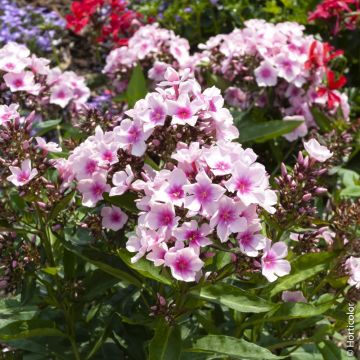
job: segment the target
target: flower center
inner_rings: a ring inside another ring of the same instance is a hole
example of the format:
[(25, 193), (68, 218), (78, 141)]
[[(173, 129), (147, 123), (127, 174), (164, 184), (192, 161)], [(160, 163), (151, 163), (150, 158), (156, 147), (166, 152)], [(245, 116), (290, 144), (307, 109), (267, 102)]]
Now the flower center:
[(190, 109), (189, 109), (185, 107), (182, 107), (177, 110), (177, 113), (176, 113), (179, 118), (184, 120), (189, 118), (191, 117), (191, 113)]
[(249, 192), (251, 187), (251, 182), (246, 178), (241, 178), (237, 180), (236, 184), (236, 188), (239, 192), (243, 194)]

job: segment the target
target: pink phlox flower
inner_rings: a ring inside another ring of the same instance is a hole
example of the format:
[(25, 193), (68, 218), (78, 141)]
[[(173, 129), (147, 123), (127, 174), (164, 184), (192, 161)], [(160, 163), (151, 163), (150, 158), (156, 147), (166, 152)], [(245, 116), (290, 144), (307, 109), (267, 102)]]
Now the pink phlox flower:
[(32, 169), (31, 165), (31, 161), (30, 159), (26, 159), (21, 162), (21, 166), (19, 167), (9, 166), (9, 170), (11, 171), (12, 175), (8, 176), (7, 180), (11, 182), (16, 186), (22, 186), (26, 184), (32, 180), (38, 173), (37, 169)]
[(155, 61), (155, 62), (150, 70), (149, 69), (148, 76), (149, 78), (157, 82), (162, 81), (164, 81), (165, 78), (164, 77), (166, 71), (170, 66), (170, 65), (164, 62), (160, 61)]
[(37, 147), (41, 149), (46, 152), (52, 152), (57, 153), (62, 151), (61, 147), (56, 143), (54, 142), (46, 142), (46, 140), (44, 138), (40, 137), (35, 137), (35, 139), (37, 142)]
[(130, 151), (131, 155), (137, 156), (141, 156), (145, 153), (146, 149), (146, 141), (150, 135), (150, 132), (145, 132), (142, 124), (139, 120), (135, 119), (136, 120), (124, 119), (120, 124), (120, 126), (116, 127), (114, 130), (116, 134), (116, 139), (122, 147)]
[(217, 227), (217, 234), (221, 242), (226, 242), (231, 234), (240, 232), (245, 230), (247, 226), (247, 222), (245, 218), (240, 216), (242, 209), (242, 204), (226, 196), (223, 196), (217, 205), (217, 209), (214, 213), (210, 220), (210, 227)]
[(119, 171), (113, 174), (112, 182), (114, 186), (110, 191), (109, 196), (113, 196), (120, 195), (124, 194), (130, 187), (132, 182), (134, 179), (134, 175), (132, 171), (131, 167), (128, 163), (124, 171)]
[(255, 69), (254, 73), (256, 78), (257, 83), (258, 85), (263, 87), (270, 86), (275, 86), (277, 83), (277, 72), (276, 70), (271, 63), (265, 60), (263, 61), (262, 61), (259, 67)]
[(223, 150), (219, 147), (214, 146), (203, 152), (203, 156), (212, 173), (216, 176), (221, 176), (230, 174), (232, 171), (233, 163), (230, 155), (225, 151), (221, 151)]
[(184, 206), (192, 212), (197, 213), (199, 212), (205, 216), (209, 216), (212, 214), (217, 203), (226, 190), (220, 185), (213, 183), (204, 170), (201, 170), (195, 177), (196, 182), (197, 183), (183, 186), (187, 194), (185, 198)]
[(238, 233), (236, 237), (240, 248), (241, 252), (247, 255), (247, 256), (254, 257), (258, 256), (259, 251), (265, 248), (266, 241), (266, 237), (262, 235), (262, 234), (258, 232), (262, 229), (259, 223), (253, 224), (247, 227), (247, 229)]
[(106, 182), (106, 174), (103, 172), (95, 172), (90, 179), (83, 179), (78, 182), (78, 189), (82, 194), (83, 198), (82, 199), (82, 205), (89, 207), (95, 207), (96, 204), (103, 199), (103, 194), (110, 191), (111, 187)]
[(110, 229), (114, 231), (117, 231), (123, 228), (128, 219), (128, 217), (120, 208), (113, 206), (109, 207), (103, 207), (101, 211), (102, 221), (102, 226), (105, 228)]
[(204, 263), (192, 248), (188, 247), (172, 252), (170, 251), (166, 253), (165, 258), (165, 265), (170, 267), (172, 275), (175, 279), (180, 280), (187, 282), (195, 281), (196, 274), (202, 269)]
[(15, 73), (8, 73), (3, 76), (4, 79), (6, 84), (10, 89), (11, 92), (23, 91), (32, 93), (35, 95), (39, 92), (39, 87), (35, 83), (34, 78), (34, 74), (30, 71), (21, 71), (23, 72)]
[(195, 127), (198, 117), (198, 111), (202, 108), (203, 104), (199, 99), (191, 100), (187, 94), (180, 94), (179, 98), (176, 101), (170, 100), (167, 101), (168, 111), (172, 118), (172, 124), (176, 124), (183, 125), (188, 124)]
[(176, 216), (175, 212), (174, 205), (169, 203), (153, 203), (150, 205), (151, 209), (147, 214), (144, 219), (145, 224), (144, 225), (148, 226), (151, 230), (156, 230), (160, 228), (165, 228), (171, 231), (175, 227), (176, 227), (180, 218)]
[(6, 105), (0, 105), (0, 125), (3, 125), (10, 121), (16, 120), (20, 118), (20, 114), (18, 112), (19, 105), (12, 103), (14, 104)]
[(225, 184), (226, 188), (231, 192), (236, 192), (238, 196), (245, 205), (256, 204), (260, 202), (256, 194), (263, 192), (265, 189), (264, 184), (264, 180), (266, 177), (266, 172), (264, 166), (258, 163), (255, 163), (249, 166), (246, 165), (239, 161), (234, 165), (232, 176)]
[(173, 234), (178, 241), (187, 242), (188, 246), (194, 248), (197, 253), (199, 253), (201, 247), (207, 246), (212, 244), (211, 240), (207, 236), (214, 230), (206, 223), (202, 223), (200, 227), (197, 222), (198, 221), (192, 220), (190, 222), (186, 222), (182, 224), (182, 226), (177, 228), (173, 230)]
[(273, 282), (279, 277), (284, 276), (290, 273), (291, 269), (290, 263), (283, 259), (287, 256), (288, 248), (284, 242), (278, 242), (271, 245), (271, 240), (267, 239), (266, 244), (263, 255), (261, 259), (262, 269), (262, 274), (267, 278), (269, 282)]
[(305, 142), (304, 143), (304, 147), (305, 149), (308, 153), (310, 157), (311, 158), (316, 160), (320, 162), (324, 162), (328, 160), (328, 159), (332, 157), (333, 153), (325, 146), (320, 145), (318, 141), (315, 139), (310, 139), (309, 141)]
[(166, 102), (161, 95), (156, 93), (149, 94), (146, 99), (148, 107), (147, 108), (140, 117), (144, 122), (144, 130), (147, 131), (152, 129), (157, 126), (163, 126), (165, 122), (168, 111)]
[(166, 182), (164, 182), (160, 189), (154, 193), (154, 198), (153, 196), (154, 201), (165, 202), (171, 202), (175, 205), (181, 207), (184, 202), (185, 195), (184, 186), (188, 184), (188, 180), (185, 173), (182, 169), (177, 168), (172, 171), (170, 175)]
[(61, 108), (65, 108), (73, 98), (74, 97), (74, 93), (72, 89), (65, 84), (58, 84), (60, 85), (56, 85), (51, 88), (50, 99), (50, 103), (53, 104), (59, 105)]

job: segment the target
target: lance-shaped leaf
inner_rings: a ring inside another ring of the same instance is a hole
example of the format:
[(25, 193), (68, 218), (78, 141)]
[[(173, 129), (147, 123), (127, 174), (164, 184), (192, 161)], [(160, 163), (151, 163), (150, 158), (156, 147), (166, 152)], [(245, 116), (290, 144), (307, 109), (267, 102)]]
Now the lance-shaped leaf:
[(181, 334), (179, 326), (171, 326), (164, 321), (160, 320), (155, 329), (155, 334), (149, 345), (149, 360), (179, 360), (181, 353)]
[(269, 311), (274, 308), (274, 304), (270, 303), (263, 299), (252, 294), (248, 291), (246, 291), (232, 285), (224, 283), (218, 283), (218, 284), (206, 286), (198, 290), (194, 290), (192, 294), (201, 298), (201, 299), (211, 301), (225, 306), (240, 312), (251, 313), (256, 313), (265, 312)]
[(204, 352), (217, 354), (223, 356), (230, 356), (231, 358), (245, 360), (262, 360), (283, 359), (283, 356), (277, 356), (273, 354), (267, 349), (245, 340), (227, 336), (217, 335), (209, 335), (199, 339), (193, 344), (192, 348), (185, 350), (192, 352)]

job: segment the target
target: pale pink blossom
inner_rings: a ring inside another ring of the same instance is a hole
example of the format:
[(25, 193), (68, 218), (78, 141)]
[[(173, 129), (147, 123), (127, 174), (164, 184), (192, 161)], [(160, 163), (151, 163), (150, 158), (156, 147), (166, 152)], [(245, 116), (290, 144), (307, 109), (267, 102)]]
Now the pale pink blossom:
[(240, 232), (245, 230), (247, 226), (247, 222), (245, 218), (240, 216), (242, 209), (242, 204), (233, 200), (227, 196), (223, 196), (217, 205), (217, 209), (214, 213), (210, 220), (210, 227), (217, 227), (217, 234), (221, 242), (226, 242), (231, 234)]
[(51, 104), (55, 104), (60, 106), (61, 108), (65, 108), (73, 98), (74, 96), (73, 90), (67, 86), (63, 84), (59, 85), (57, 85), (51, 88), (50, 101)]
[(177, 224), (179, 219), (175, 214), (174, 205), (169, 203), (154, 203), (150, 205), (151, 209), (149, 213), (145, 217), (145, 224), (151, 229), (156, 230), (163, 227), (167, 229), (171, 229), (178, 225)]
[(190, 222), (186, 222), (182, 224), (182, 226), (173, 230), (173, 234), (178, 241), (187, 242), (188, 246), (194, 248), (197, 252), (200, 247), (208, 246), (208, 245), (212, 244), (211, 240), (207, 236), (212, 232), (212, 228), (206, 223), (204, 223), (199, 226), (195, 220), (191, 220)]
[(254, 70), (256, 71), (254, 71), (257, 83), (260, 86), (275, 86), (277, 83), (277, 73), (276, 69), (272, 66), (270, 62), (269, 62), (265, 60), (263, 61), (262, 61), (259, 67)]
[(217, 184), (213, 184), (211, 180), (203, 170), (196, 175), (196, 184), (185, 185), (184, 189), (188, 195), (185, 199), (184, 206), (188, 209), (193, 212), (200, 212), (206, 215), (209, 215), (213, 213), (214, 206), (221, 197), (225, 192), (225, 190), (222, 186)]
[(184, 189), (187, 183), (188, 185), (188, 180), (183, 170), (178, 168), (174, 169), (167, 180), (161, 187), (154, 195), (154, 201), (170, 202), (177, 206), (182, 206), (183, 202), (184, 204), (185, 193)]
[(109, 196), (113, 196), (120, 195), (124, 194), (130, 187), (131, 184), (134, 179), (134, 175), (133, 173), (130, 165), (126, 165), (125, 171), (121, 171), (114, 173), (112, 180), (114, 186), (110, 191)]
[(18, 112), (19, 105), (17, 104), (10, 104), (9, 106), (7, 105), (0, 105), (0, 125), (5, 124), (9, 121), (21, 118)]
[(168, 107), (169, 115), (172, 115), (172, 124), (176, 124), (183, 125), (188, 124), (192, 126), (196, 124), (198, 117), (197, 113), (203, 105), (201, 101), (195, 99), (192, 102), (187, 94), (180, 94), (179, 98), (176, 101), (170, 100), (167, 101)]
[(168, 251), (165, 256), (165, 265), (170, 267), (172, 275), (175, 279), (180, 280), (187, 282), (195, 281), (196, 274), (201, 270), (204, 264), (203, 262), (195, 252), (192, 248), (185, 248), (172, 252)]
[(278, 242), (271, 245), (271, 240), (267, 239), (265, 248), (264, 249), (264, 253), (261, 259), (262, 269), (262, 274), (271, 282), (275, 281), (279, 277), (286, 275), (290, 273), (291, 269), (290, 263), (286, 260), (283, 259), (287, 257), (288, 249), (284, 242)]
[(110, 229), (114, 231), (117, 231), (123, 228), (128, 219), (128, 217), (120, 208), (113, 206), (111, 207), (103, 207), (101, 211), (102, 221), (102, 226), (107, 229)]
[(35, 139), (37, 143), (37, 147), (41, 149), (46, 152), (52, 152), (57, 153), (62, 151), (61, 147), (56, 143), (54, 142), (46, 142), (46, 140), (44, 138), (40, 137), (35, 137)]
[(143, 126), (141, 122), (137, 119), (133, 120), (128, 119), (124, 119), (119, 126), (115, 129), (117, 136), (117, 140), (119, 144), (129, 150), (132, 155), (137, 156), (141, 156), (145, 153), (146, 149), (146, 144), (145, 142), (150, 135), (150, 132), (144, 132)]
[(162, 81), (164, 80), (164, 76), (167, 69), (170, 65), (161, 61), (156, 61), (151, 69), (149, 70), (148, 75), (149, 78), (157, 82)]
[(266, 242), (266, 237), (259, 233), (262, 227), (258, 224), (254, 224), (249, 226), (248, 226), (246, 230), (242, 231), (237, 234), (236, 238), (238, 242), (241, 252), (247, 255), (247, 256), (254, 257), (258, 256), (259, 251), (265, 248)]
[(22, 186), (26, 184), (32, 180), (38, 173), (37, 169), (32, 169), (31, 164), (31, 160), (29, 159), (25, 159), (27, 160), (23, 160), (20, 167), (9, 166), (9, 170), (11, 171), (12, 175), (8, 176), (7, 180), (11, 182), (16, 186)]
[(22, 71), (24, 72), (16, 73), (8, 73), (3, 76), (4, 79), (6, 84), (10, 89), (13, 92), (19, 91), (23, 91), (32, 92), (36, 87), (34, 80), (34, 75), (32, 72), (28, 71)]
[(82, 194), (83, 198), (82, 199), (82, 205), (89, 207), (95, 207), (98, 201), (102, 200), (104, 192), (109, 192), (111, 188), (106, 182), (106, 174), (98, 172), (92, 175), (91, 179), (84, 179), (79, 181), (78, 185), (78, 189)]
[(237, 195), (245, 205), (256, 204), (262, 203), (262, 199), (264, 191), (268, 186), (268, 183), (266, 173), (264, 166), (258, 163), (255, 163), (249, 166), (244, 164), (240, 161), (239, 161), (234, 164), (234, 167), (232, 177), (224, 184), (229, 191), (238, 193)]
[(328, 159), (332, 157), (333, 153), (325, 146), (320, 145), (318, 141), (315, 139), (310, 139), (309, 141), (305, 142), (304, 143), (304, 147), (305, 149), (308, 153), (310, 157), (311, 158), (316, 160), (320, 162), (324, 162), (328, 160)]

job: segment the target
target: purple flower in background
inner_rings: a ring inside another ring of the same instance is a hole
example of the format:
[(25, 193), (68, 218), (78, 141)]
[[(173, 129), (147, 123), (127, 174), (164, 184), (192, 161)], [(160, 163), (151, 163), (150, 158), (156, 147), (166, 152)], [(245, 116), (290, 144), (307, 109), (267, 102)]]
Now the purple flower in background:
[(59, 29), (64, 29), (66, 25), (65, 21), (56, 13), (43, 7), (35, 7), (31, 5), (28, 5), (22, 8), (15, 2), (7, 0), (0, 0), (0, 45), (3, 45), (10, 41), (15, 41), (34, 46), (39, 50), (43, 52), (48, 52), (52, 51), (52, 45), (57, 38), (59, 38)]

